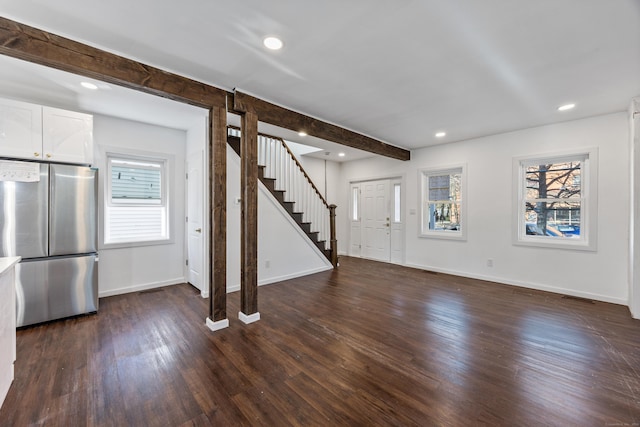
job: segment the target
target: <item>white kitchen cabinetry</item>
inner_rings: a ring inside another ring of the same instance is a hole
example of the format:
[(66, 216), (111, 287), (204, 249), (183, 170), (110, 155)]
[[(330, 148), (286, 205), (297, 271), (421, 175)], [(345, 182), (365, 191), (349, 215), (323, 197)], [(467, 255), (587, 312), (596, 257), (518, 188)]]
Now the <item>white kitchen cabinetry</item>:
[(0, 99), (0, 155), (6, 157), (13, 157), (33, 159), (42, 159), (42, 106), (12, 100)]
[(0, 99), (0, 157), (6, 157), (80, 164), (93, 164), (93, 119), (91, 115), (11, 100)]
[(88, 164), (93, 164), (93, 139), (92, 135), (93, 123), (93, 118), (91, 115), (54, 108), (48, 107), (43, 107), (42, 116), (43, 127), (42, 146), (45, 160), (60, 162)]

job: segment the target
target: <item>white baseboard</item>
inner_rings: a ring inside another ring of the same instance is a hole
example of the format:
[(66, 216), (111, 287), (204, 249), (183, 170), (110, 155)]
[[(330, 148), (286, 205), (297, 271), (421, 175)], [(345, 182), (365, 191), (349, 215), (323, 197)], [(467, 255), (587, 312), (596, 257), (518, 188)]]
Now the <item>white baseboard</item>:
[(283, 281), (292, 279), (313, 274), (325, 271), (332, 270), (333, 266), (324, 266), (308, 270), (300, 271), (284, 275), (266, 278), (258, 281), (258, 285), (261, 286)]
[(572, 296), (616, 304), (627, 306), (628, 302), (624, 299), (586, 292), (579, 291), (536, 283), (522, 281), (508, 280), (499, 277), (476, 274), (421, 265), (409, 263), (405, 263), (404, 265), (408, 267), (431, 271), (446, 274), (493, 282), (508, 285), (537, 290)]
[(158, 282), (154, 282), (143, 284), (135, 285), (114, 289), (99, 291), (99, 298), (107, 297), (117, 295), (141, 291), (167, 286), (179, 284), (186, 283), (185, 277), (181, 277), (168, 280)]
[(217, 321), (213, 321), (209, 318), (207, 316), (206, 321), (206, 325), (211, 331), (215, 331), (223, 329), (229, 327), (229, 320), (225, 319)]
[(242, 312), (239, 312), (238, 315), (239, 318), (243, 323), (248, 324), (255, 322), (259, 320), (260, 320), (260, 313), (258, 312), (254, 313), (250, 315), (247, 315)]
[[(328, 267), (323, 266), (314, 269), (296, 272), (290, 274), (272, 277), (266, 278), (258, 281), (258, 286), (262, 286), (296, 278), (305, 276), (333, 269), (332, 265)], [(241, 287), (240, 284), (235, 284), (227, 287), (227, 293), (230, 293), (240, 291)]]

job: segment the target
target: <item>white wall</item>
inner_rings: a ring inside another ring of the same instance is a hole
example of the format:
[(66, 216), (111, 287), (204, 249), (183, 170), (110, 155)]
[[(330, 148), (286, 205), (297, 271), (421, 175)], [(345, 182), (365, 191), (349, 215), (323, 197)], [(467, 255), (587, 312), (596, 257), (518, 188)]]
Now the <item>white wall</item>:
[[(98, 153), (96, 163), (101, 171), (107, 171), (103, 154), (104, 147), (120, 147), (124, 149), (152, 153), (161, 153), (173, 156), (173, 190), (170, 217), (170, 229), (174, 240), (168, 244), (122, 248), (104, 248), (100, 241), (99, 254), (99, 293), (100, 297), (135, 291), (184, 282), (184, 217), (184, 195), (186, 191), (184, 177), (186, 134), (187, 132), (100, 115), (94, 115), (94, 139)], [(107, 175), (100, 173), (100, 200), (104, 200), (103, 180)]]
[[(628, 302), (627, 266), (629, 255), (629, 165), (626, 158), (629, 152), (629, 126), (626, 112), (524, 130), (412, 151), (411, 161), (403, 162), (379, 157), (346, 163), (342, 165), (340, 206), (347, 206), (349, 182), (395, 175), (405, 177), (405, 257), (407, 265), (432, 270), (623, 304)], [(598, 246), (595, 252), (514, 246), (511, 239), (514, 204), (512, 198), (512, 162), (514, 157), (581, 149), (587, 147), (599, 147), (599, 169)], [(467, 192), (468, 232), (466, 241), (452, 241), (417, 237), (419, 229), (418, 169), (467, 164), (468, 187)], [(347, 209), (343, 209), (338, 220), (338, 241), (341, 254), (348, 249), (348, 226)], [(493, 267), (486, 266), (489, 258), (493, 259)], [(411, 209), (416, 213), (406, 215)]]
[(320, 159), (303, 155), (297, 156), (298, 160), (316, 187), (325, 198), (328, 204), (337, 203), (339, 192), (341, 163), (329, 160)]

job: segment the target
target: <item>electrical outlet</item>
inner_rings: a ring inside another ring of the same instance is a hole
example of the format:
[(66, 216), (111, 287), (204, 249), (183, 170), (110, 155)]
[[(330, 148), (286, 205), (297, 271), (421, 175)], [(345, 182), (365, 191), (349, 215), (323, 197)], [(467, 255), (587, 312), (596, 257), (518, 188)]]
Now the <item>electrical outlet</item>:
[(268, 268), (266, 269), (270, 268), (270, 260), (266, 260), (265, 263), (265, 268)]
[(493, 267), (493, 259), (487, 259), (486, 263), (487, 267)]

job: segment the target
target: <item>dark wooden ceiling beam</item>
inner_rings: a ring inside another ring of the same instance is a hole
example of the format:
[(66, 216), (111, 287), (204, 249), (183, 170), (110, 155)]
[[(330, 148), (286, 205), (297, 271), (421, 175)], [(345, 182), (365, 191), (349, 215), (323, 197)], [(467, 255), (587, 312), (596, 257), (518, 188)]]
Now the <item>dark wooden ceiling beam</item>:
[(227, 91), (147, 65), (44, 31), (4, 18), (0, 16), (0, 53), (5, 55), (118, 85), (204, 108), (215, 106), (226, 106)]
[(320, 120), (268, 102), (236, 90), (233, 97), (233, 112), (254, 112), (260, 121), (298, 132), (303, 131), (310, 135), (347, 146), (391, 158), (402, 160), (410, 160), (410, 151), (397, 147)]
[(0, 53), (9, 56), (95, 79), (208, 109), (214, 106), (226, 106), (230, 112), (241, 113), (248, 111), (255, 112), (260, 121), (295, 131), (304, 130), (307, 134), (323, 139), (384, 156), (402, 160), (410, 160), (410, 152), (366, 136), (248, 95), (238, 91), (234, 94), (218, 88), (175, 74), (29, 26), (4, 18), (0, 16)]

